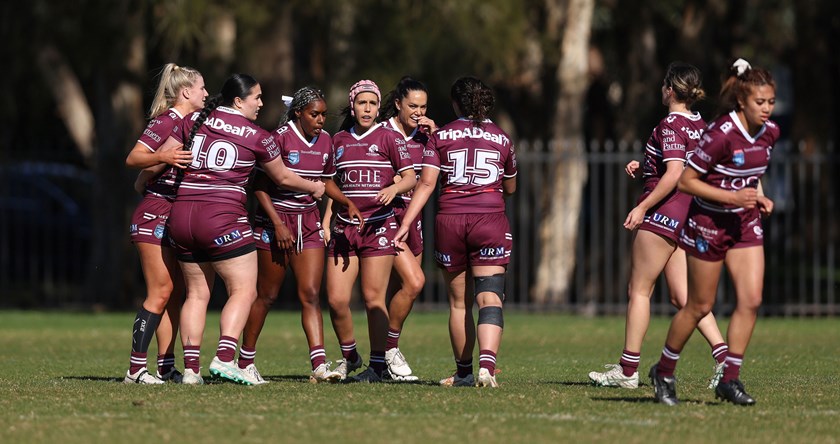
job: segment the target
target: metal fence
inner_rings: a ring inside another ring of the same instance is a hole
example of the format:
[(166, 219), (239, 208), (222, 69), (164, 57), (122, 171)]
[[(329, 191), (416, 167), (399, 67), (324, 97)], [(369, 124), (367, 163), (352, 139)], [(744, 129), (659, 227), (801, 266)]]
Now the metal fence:
[[(630, 266), (631, 235), (621, 224), (641, 192), (642, 181), (625, 176), (624, 165), (632, 159), (641, 160), (641, 143), (592, 145), (582, 152), (588, 169), (588, 180), (583, 190), (572, 284), (564, 303), (534, 304), (530, 298), (542, 248), (537, 237), (539, 222), (543, 219), (553, 166), (570, 159), (545, 150), (543, 144), (521, 141), (517, 144), (519, 173), (517, 193), (506, 202), (515, 243), (507, 281), (508, 306), (534, 311), (553, 310), (592, 314), (622, 313), (626, 307), (626, 288)], [(79, 168), (47, 164), (23, 164), (0, 168), (0, 305), (40, 307), (85, 306), (94, 303), (86, 286), (97, 268), (89, 263), (91, 190), (94, 177)], [(840, 290), (840, 268), (836, 256), (840, 235), (836, 222), (839, 218), (835, 195), (838, 187), (838, 160), (832, 144), (811, 154), (804, 153), (799, 145), (780, 143), (776, 145), (764, 183), (766, 194), (775, 200), (775, 213), (765, 221), (766, 270), (763, 313), (770, 315), (801, 316), (837, 315), (838, 307), (837, 295)], [(446, 306), (446, 289), (433, 260), (434, 205), (428, 205), (424, 213), (426, 247), (424, 265), (428, 281), (417, 305), (422, 310)], [(729, 279), (723, 278), (718, 293), (717, 313), (729, 314), (735, 298)], [(654, 313), (672, 313), (664, 280), (659, 279), (652, 303)], [(143, 282), (136, 260), (128, 261), (137, 270), (127, 270), (126, 293), (143, 295)], [(279, 306), (295, 308), (295, 297), (283, 297)], [(293, 279), (287, 279), (284, 290), (292, 290)], [(125, 227), (112, 227), (125, 232)]]

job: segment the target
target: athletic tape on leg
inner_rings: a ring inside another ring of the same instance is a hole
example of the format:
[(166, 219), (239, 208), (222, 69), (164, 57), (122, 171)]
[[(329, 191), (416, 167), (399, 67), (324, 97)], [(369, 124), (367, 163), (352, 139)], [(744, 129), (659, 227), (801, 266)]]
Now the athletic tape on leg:
[(490, 306), (488, 307), (484, 307), (479, 309), (478, 321), (478, 325), (485, 324), (489, 324), (498, 326), (503, 329), (504, 327), (503, 312), (502, 307), (494, 306)]
[(474, 292), (475, 296), (483, 292), (491, 292), (496, 294), (503, 303), (505, 299), (504, 291), (505, 289), (505, 274), (497, 274), (490, 276), (478, 276), (474, 277)]

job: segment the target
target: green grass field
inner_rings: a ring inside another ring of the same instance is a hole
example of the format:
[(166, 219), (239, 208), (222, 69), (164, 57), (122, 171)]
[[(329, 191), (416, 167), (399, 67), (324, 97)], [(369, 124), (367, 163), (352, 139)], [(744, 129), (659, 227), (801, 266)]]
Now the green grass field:
[[(435, 442), (681, 442), (840, 442), (840, 319), (760, 319), (745, 360), (742, 379), (758, 403), (752, 409), (719, 403), (705, 386), (713, 364), (703, 337), (695, 334), (682, 355), (677, 372), (681, 405), (671, 408), (654, 403), (649, 382), (637, 390), (598, 388), (588, 384), (587, 372), (617, 361), (623, 342), (624, 318), (587, 318), (558, 315), (506, 314), (506, 333), (499, 357), (500, 389), (442, 388), (433, 383), (454, 370), (447, 336), (446, 313), (414, 313), (408, 320), (400, 346), (423, 384), (360, 384), (314, 385), (308, 383), (308, 350), (296, 312), (271, 313), (259, 345), (257, 364), (270, 383), (256, 388), (221, 383), (203, 386), (139, 386), (120, 383), (128, 364), (132, 314), (74, 314), (0, 311), (0, 443), (37, 442), (309, 442)], [(642, 354), (642, 373), (658, 358), (669, 320), (654, 319)], [(210, 315), (202, 353), (203, 375), (213, 355), (218, 335), (218, 315)], [(355, 315), (360, 353), (368, 352), (363, 312)], [(328, 326), (326, 343), (329, 360), (341, 357), (333, 334)]]

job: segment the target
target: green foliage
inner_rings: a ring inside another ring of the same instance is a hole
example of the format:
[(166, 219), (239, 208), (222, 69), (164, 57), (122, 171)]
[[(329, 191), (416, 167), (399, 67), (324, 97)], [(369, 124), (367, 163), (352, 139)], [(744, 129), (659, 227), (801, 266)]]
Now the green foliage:
[[(635, 391), (589, 386), (586, 374), (618, 359), (623, 337), (623, 317), (590, 319), (560, 315), (507, 314), (505, 336), (499, 359), (500, 390), (448, 389), (433, 384), (453, 370), (444, 313), (414, 313), (409, 319), (400, 345), (423, 384), (312, 385), (307, 382), (308, 351), (296, 312), (271, 312), (260, 342), (257, 364), (272, 383), (257, 388), (218, 383), (201, 387), (124, 385), (119, 382), (128, 364), (131, 313), (94, 315), (20, 312), (0, 312), (0, 442), (229, 442), (243, 439), (249, 442), (356, 442), (392, 438), (401, 442), (666, 442), (677, 438), (686, 443), (733, 439), (738, 442), (835, 442), (840, 390), (836, 345), (840, 339), (840, 326), (832, 319), (760, 319), (744, 364), (743, 379), (759, 403), (752, 409), (717, 403), (705, 385), (712, 366), (708, 346), (698, 337), (689, 343), (680, 360), (678, 393), (685, 403), (674, 409), (653, 403), (649, 384)], [(669, 320), (654, 318), (643, 352), (643, 372), (657, 359)], [(210, 315), (202, 353), (204, 372), (216, 346), (218, 315)], [(367, 353), (363, 313), (355, 313), (360, 352)], [(339, 356), (334, 337), (327, 326), (327, 353), (333, 361)]]

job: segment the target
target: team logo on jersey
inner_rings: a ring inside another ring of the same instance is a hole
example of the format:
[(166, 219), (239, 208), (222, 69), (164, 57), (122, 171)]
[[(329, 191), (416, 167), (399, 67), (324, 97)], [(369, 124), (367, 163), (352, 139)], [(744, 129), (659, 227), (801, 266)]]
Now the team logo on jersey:
[(708, 242), (703, 238), (699, 236), (695, 239), (695, 245), (697, 249), (700, 253), (706, 253), (708, 250)]
[(156, 226), (153, 232), (154, 236), (158, 239), (162, 239), (165, 234), (165, 225), (161, 223)]
[(378, 146), (375, 144), (373, 144), (368, 147), (368, 154), (370, 155), (374, 155), (378, 154)]
[(261, 236), (260, 240), (264, 243), (268, 244), (271, 242), (271, 238), (273, 233), (269, 230), (268, 229), (264, 229), (261, 235)]
[(384, 247), (388, 245), (389, 243), (388, 239), (386, 237), (382, 236), (383, 237), (379, 237), (378, 242), (381, 247)]
[(745, 162), (745, 155), (743, 150), (739, 149), (734, 151), (733, 156), (733, 163), (737, 166), (743, 166)]
[(343, 155), (344, 153), (344, 149), (343, 147), (339, 147), (336, 151), (335, 158), (336, 160), (340, 159)]
[(282, 135), (283, 134), (289, 130), (289, 126), (288, 125), (284, 125), (276, 131), (278, 135)]
[(327, 164), (328, 159), (329, 155), (325, 153), (326, 154), (323, 154), (322, 162), (322, 166)]
[(723, 132), (726, 134), (731, 130), (733, 126), (732, 122), (727, 121), (722, 124), (720, 128), (722, 132)]
[(300, 152), (296, 150), (295, 151), (291, 151), (288, 156), (289, 163), (293, 165), (299, 164), (300, 160)]

